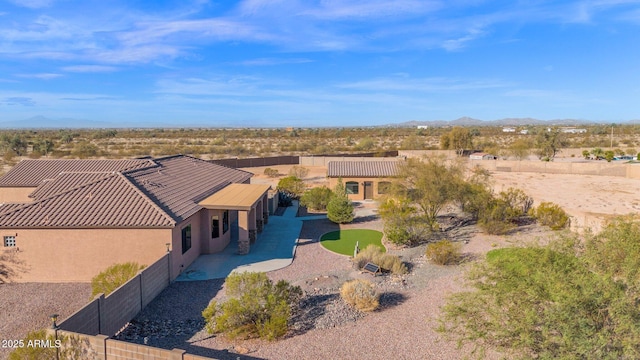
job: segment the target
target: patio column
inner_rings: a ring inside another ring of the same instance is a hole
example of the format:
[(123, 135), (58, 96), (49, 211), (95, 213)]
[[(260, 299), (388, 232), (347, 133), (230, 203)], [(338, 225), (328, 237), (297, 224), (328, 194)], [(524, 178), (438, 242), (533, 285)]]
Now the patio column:
[(268, 224), (270, 207), (269, 205), (269, 201), (268, 194), (265, 193), (262, 199), (263, 209), (263, 220), (265, 225)]
[(260, 233), (263, 231), (263, 226), (264, 222), (263, 217), (263, 204), (262, 200), (261, 200), (256, 203), (256, 222), (257, 232)]
[(238, 253), (242, 255), (249, 253), (250, 249), (249, 226), (250, 223), (249, 218), (249, 211), (242, 211), (238, 210)]
[(250, 211), (248, 213), (248, 229), (249, 237), (248, 235), (251, 244), (255, 243), (257, 237), (256, 224), (256, 211), (255, 207), (252, 207)]

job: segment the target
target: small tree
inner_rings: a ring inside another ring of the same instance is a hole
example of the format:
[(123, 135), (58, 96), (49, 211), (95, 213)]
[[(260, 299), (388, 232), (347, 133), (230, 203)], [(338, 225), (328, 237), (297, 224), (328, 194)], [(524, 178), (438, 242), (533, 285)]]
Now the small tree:
[(305, 189), (305, 185), (303, 181), (299, 178), (295, 176), (288, 176), (283, 178), (278, 182), (277, 189), (281, 192), (292, 198), (297, 199), (302, 195)]
[(333, 196), (333, 192), (325, 186), (321, 187), (316, 187), (308, 190), (301, 196), (300, 200), (300, 204), (314, 210), (326, 210), (328, 204)]
[(561, 148), (567, 145), (566, 139), (565, 139), (563, 134), (557, 129), (553, 129), (550, 131), (544, 131), (539, 133), (536, 142), (536, 146), (538, 149), (538, 157), (543, 160), (548, 161), (552, 161)]
[(537, 208), (531, 209), (531, 214), (541, 225), (548, 226), (553, 230), (558, 230), (562, 229), (566, 227), (570, 224), (569, 217), (565, 211), (558, 205), (550, 202), (542, 202)]
[(291, 313), (291, 308), (297, 306), (303, 291), (298, 287), (292, 286), (282, 279), (274, 285), (265, 273), (247, 272), (230, 274), (225, 281), (226, 294), (229, 298), (225, 303), (219, 304), (213, 300), (202, 314), (205, 320), (207, 330), (211, 333), (223, 333), (232, 338), (250, 338), (259, 337), (269, 340), (273, 340), (284, 336), (288, 330), (288, 324)]
[(607, 162), (611, 162), (614, 158), (615, 157), (615, 153), (613, 151), (609, 150), (607, 151), (605, 151), (605, 158)]
[(582, 151), (582, 155), (585, 159), (589, 159), (590, 157), (590, 152), (588, 150), (584, 150)]
[(473, 134), (470, 129), (462, 127), (456, 126), (451, 131), (447, 133), (442, 135), (440, 140), (441, 148), (446, 150), (449, 149), (455, 150), (458, 156), (462, 156), (465, 149), (473, 149)]
[(339, 179), (334, 191), (334, 195), (327, 205), (327, 216), (330, 221), (340, 224), (352, 222), (355, 216), (354, 211), (354, 206), (347, 196), (346, 191), (341, 179)]
[(126, 263), (116, 264), (109, 267), (91, 279), (92, 291), (91, 298), (94, 298), (97, 294), (104, 293), (105, 296), (109, 294), (135, 276), (141, 270), (145, 268), (145, 265), (141, 265), (135, 262), (128, 262)]

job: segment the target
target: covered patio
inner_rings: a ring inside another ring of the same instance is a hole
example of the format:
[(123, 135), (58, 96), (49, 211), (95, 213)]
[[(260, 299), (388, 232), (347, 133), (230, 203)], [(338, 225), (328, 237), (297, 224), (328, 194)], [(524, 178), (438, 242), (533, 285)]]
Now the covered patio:
[[(259, 233), (262, 233), (264, 226), (269, 220), (269, 213), (267, 204), (268, 198), (268, 192), (271, 188), (270, 185), (260, 184), (240, 184), (234, 183), (227, 186), (221, 190), (197, 203), (204, 208), (224, 212), (232, 210), (238, 212), (238, 253), (243, 255), (249, 253), (251, 245), (255, 243)], [(212, 227), (212, 232), (224, 230), (214, 224)]]

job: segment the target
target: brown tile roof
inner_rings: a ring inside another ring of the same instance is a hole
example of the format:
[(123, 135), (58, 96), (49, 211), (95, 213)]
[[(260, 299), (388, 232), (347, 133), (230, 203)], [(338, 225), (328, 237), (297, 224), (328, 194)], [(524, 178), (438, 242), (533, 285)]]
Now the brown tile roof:
[(130, 171), (125, 173), (142, 191), (159, 205), (178, 222), (190, 216), (202, 208), (197, 203), (232, 183), (242, 183), (249, 180), (253, 174), (245, 171), (229, 168), (191, 157), (181, 155), (155, 159), (156, 166), (144, 169)]
[(52, 179), (63, 172), (119, 172), (147, 167), (153, 164), (153, 160), (145, 159), (113, 160), (75, 160), (63, 159), (39, 160), (28, 159), (20, 162), (6, 174), (0, 178), (0, 186), (5, 187), (36, 187), (42, 183), (45, 179)]
[(53, 179), (46, 179), (28, 196), (35, 199), (42, 199), (57, 194), (84, 184), (90, 183), (105, 177), (109, 172), (92, 172), (84, 173), (70, 172), (72, 173), (63, 172)]
[[(132, 170), (120, 172), (59, 172), (50, 180), (43, 176), (42, 183), (30, 196), (35, 199), (33, 203), (19, 204), (6, 204), (0, 207), (0, 227), (8, 228), (17, 227), (73, 228), (82, 227), (171, 227), (201, 209), (197, 203), (231, 183), (248, 181), (252, 175), (248, 172), (229, 168), (186, 156), (179, 155), (144, 161), (145, 168), (135, 168), (141, 166), (140, 160), (134, 161)], [(51, 163), (45, 162), (45, 169), (51, 168)], [(31, 169), (38, 168), (33, 164), (28, 164)], [(85, 168), (96, 168), (91, 165)]]
[(398, 175), (398, 161), (385, 161), (332, 161), (328, 162), (327, 177), (392, 177)]
[(128, 179), (120, 173), (105, 173), (101, 179), (75, 187), (58, 194), (16, 207), (13, 204), (5, 209), (5, 206), (0, 207), (0, 227), (11, 228), (66, 228), (99, 227), (127, 227), (131, 228), (148, 227), (171, 227), (175, 225), (175, 221), (165, 212), (145, 195)]

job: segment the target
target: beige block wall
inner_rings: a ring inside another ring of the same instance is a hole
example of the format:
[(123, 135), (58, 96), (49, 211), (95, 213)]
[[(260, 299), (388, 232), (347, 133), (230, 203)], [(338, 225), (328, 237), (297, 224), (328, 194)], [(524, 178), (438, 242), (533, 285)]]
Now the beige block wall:
[(133, 261), (146, 265), (151, 264), (166, 253), (166, 243), (171, 241), (171, 229), (0, 229), (0, 237), (7, 235), (16, 235), (17, 260), (21, 263), (15, 265), (19, 277), (12, 280), (18, 282), (88, 282), (94, 276), (113, 264)]
[(0, 203), (31, 202), (34, 200), (28, 197), (28, 195), (35, 191), (36, 187), (0, 187)]
[[(373, 183), (373, 199), (377, 199), (382, 195), (378, 193), (379, 187), (379, 183), (384, 181), (385, 182), (390, 182), (393, 180), (389, 178), (366, 178), (368, 177), (351, 178), (343, 177), (342, 181), (345, 186), (347, 182), (355, 181), (359, 183), (359, 190), (358, 194), (348, 194), (348, 199), (357, 201), (366, 199), (365, 198), (363, 182), (368, 181)], [(332, 190), (336, 186), (338, 182), (338, 178), (329, 178), (329, 186)]]

